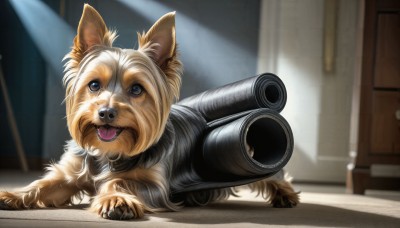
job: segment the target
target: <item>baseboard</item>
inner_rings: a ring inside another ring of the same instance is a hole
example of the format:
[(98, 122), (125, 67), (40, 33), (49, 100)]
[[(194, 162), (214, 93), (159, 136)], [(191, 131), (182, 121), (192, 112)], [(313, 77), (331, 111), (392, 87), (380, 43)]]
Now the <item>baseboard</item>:
[[(1, 155), (0, 158), (0, 170), (22, 170), (22, 167), (19, 158), (16, 156), (9, 156)], [(43, 170), (43, 168), (50, 162), (42, 158), (36, 157), (27, 157), (27, 159), (29, 170)]]

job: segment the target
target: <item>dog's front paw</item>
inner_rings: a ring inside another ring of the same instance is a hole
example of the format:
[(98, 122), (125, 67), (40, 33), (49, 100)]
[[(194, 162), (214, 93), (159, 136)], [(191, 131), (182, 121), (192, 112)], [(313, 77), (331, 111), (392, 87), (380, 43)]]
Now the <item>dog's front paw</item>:
[(133, 210), (126, 205), (122, 204), (123, 205), (119, 205), (112, 208), (102, 210), (101, 214), (101, 218), (102, 217), (106, 219), (117, 220), (124, 220), (133, 219), (134, 217)]
[(90, 210), (98, 213), (102, 217), (106, 219), (117, 220), (127, 220), (131, 219), (140, 218), (144, 216), (144, 206), (134, 197), (129, 195), (119, 196), (112, 195), (108, 196), (96, 197), (93, 202)]
[(298, 193), (294, 192), (286, 195), (281, 195), (279, 194), (275, 196), (271, 203), (272, 203), (273, 207), (278, 208), (292, 208), (296, 206), (300, 202), (299, 195)]
[(25, 208), (23, 203), (22, 201), (19, 197), (12, 193), (8, 192), (0, 192), (0, 210), (10, 210), (23, 209)]

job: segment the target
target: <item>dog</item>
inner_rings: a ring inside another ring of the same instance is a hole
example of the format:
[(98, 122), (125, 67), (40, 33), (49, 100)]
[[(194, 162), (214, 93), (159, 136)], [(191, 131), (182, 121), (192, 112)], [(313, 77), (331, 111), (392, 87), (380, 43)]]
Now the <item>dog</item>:
[[(182, 65), (179, 59), (175, 35), (175, 12), (165, 14), (146, 32), (138, 33), (138, 50), (112, 47), (117, 33), (108, 29), (100, 14), (92, 7), (85, 4), (71, 51), (66, 55), (65, 74), (63, 80), (66, 90), (65, 102), (68, 128), (72, 139), (66, 143), (64, 154), (58, 162), (50, 165), (42, 178), (15, 192), (0, 192), (0, 209), (20, 209), (58, 207), (72, 204), (74, 198), (80, 198), (85, 194), (91, 197), (89, 210), (104, 218), (112, 220), (141, 218), (147, 213), (166, 210), (175, 211), (186, 205), (203, 205), (235, 195), (237, 190), (233, 188), (214, 189), (190, 192), (177, 199), (171, 198), (171, 188), (179, 184), (176, 180), (177, 173), (184, 164), (183, 156), (179, 153), (184, 149), (170, 148), (174, 144), (178, 145), (181, 139), (174, 135), (170, 117), (171, 107), (178, 99), (181, 85)], [(265, 179), (247, 185), (275, 207), (293, 207), (299, 203), (299, 195), (281, 174), (279, 178)]]

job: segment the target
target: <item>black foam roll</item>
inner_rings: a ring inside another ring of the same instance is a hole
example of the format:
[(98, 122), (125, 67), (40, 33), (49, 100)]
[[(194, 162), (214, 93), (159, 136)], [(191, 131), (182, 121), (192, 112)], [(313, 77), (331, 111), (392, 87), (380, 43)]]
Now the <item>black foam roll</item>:
[[(180, 166), (179, 170), (183, 175), (175, 176), (170, 180), (173, 184), (172, 193), (176, 194), (207, 189), (212, 189), (223, 188), (241, 185), (253, 182), (262, 179), (270, 177), (282, 170), (289, 160), (293, 151), (293, 135), (290, 127), (286, 120), (278, 113), (272, 110), (266, 109), (259, 109), (248, 111), (230, 116), (208, 123), (204, 133), (204, 137), (198, 140), (185, 140), (183, 131), (187, 128), (196, 128), (194, 120), (187, 121), (191, 116), (195, 116), (198, 111), (180, 113), (187, 117), (178, 121), (182, 127), (175, 128), (175, 134), (181, 139), (174, 152), (182, 151), (181, 156), (185, 160), (181, 162), (186, 166)], [(184, 145), (194, 145), (194, 142), (198, 146), (191, 146), (191, 151), (179, 149)], [(174, 106), (175, 111), (180, 111), (184, 106)]]
[(251, 177), (273, 173), (277, 172), (285, 166), (291, 157), (293, 150), (293, 135), (290, 127), (286, 120), (279, 114), (274, 111), (267, 109), (257, 109), (242, 117), (224, 125), (218, 127), (209, 132), (205, 138), (203, 145), (203, 155), (205, 163), (222, 173), (235, 175), (245, 177)]
[(200, 112), (207, 121), (210, 121), (225, 117), (233, 114), (248, 110), (262, 108), (268, 108), (277, 112), (279, 112), (285, 107), (287, 96), (284, 84), (279, 77), (271, 73), (265, 73), (260, 75), (242, 80), (213, 89), (208, 90), (204, 92), (187, 98), (182, 100), (178, 104), (190, 107)]

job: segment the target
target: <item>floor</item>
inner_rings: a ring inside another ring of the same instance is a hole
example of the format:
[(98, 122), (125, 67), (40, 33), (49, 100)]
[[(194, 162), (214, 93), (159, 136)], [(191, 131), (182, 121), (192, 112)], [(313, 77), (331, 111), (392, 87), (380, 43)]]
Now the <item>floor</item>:
[[(186, 208), (178, 212), (166, 212), (146, 215), (143, 219), (127, 221), (113, 221), (102, 219), (84, 209), (89, 205), (87, 204), (56, 209), (44, 209), (17, 211), (0, 211), (0, 227), (175, 227), (201, 227), (205, 226), (220, 227), (261, 227), (266, 225), (276, 227), (286, 227), (290, 226), (297, 227), (400, 227), (400, 192), (368, 191), (365, 196), (346, 194), (344, 186), (332, 185), (315, 185), (295, 184), (295, 188), (301, 191), (301, 203), (298, 207), (290, 209), (277, 209), (265, 204), (260, 197), (255, 198), (254, 194), (246, 189), (242, 189), (238, 198), (234, 197), (222, 202), (215, 203), (204, 207), (196, 207)], [(37, 178), (41, 173), (2, 172), (0, 174), (0, 190), (10, 190), (16, 187), (20, 187)]]

